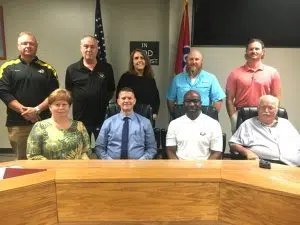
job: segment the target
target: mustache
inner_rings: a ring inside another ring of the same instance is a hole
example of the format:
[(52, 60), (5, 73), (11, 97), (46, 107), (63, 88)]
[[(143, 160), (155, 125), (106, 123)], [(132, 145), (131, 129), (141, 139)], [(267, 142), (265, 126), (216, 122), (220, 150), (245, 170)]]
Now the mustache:
[(264, 112), (263, 114), (262, 112), (262, 115), (266, 115), (267, 116), (275, 114), (273, 113), (268, 113)]

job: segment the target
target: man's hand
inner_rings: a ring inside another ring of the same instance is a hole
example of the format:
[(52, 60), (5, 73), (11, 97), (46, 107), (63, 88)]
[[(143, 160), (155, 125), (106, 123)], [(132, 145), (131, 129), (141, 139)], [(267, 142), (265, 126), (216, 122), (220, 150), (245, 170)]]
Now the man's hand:
[(248, 149), (247, 148), (246, 155), (247, 159), (250, 160), (258, 160), (259, 159), (258, 155), (257, 155), (252, 151)]
[(22, 110), (23, 112), (21, 114), (27, 121), (31, 121), (33, 123), (37, 122), (39, 119), (38, 115), (35, 108), (33, 107), (23, 107)]

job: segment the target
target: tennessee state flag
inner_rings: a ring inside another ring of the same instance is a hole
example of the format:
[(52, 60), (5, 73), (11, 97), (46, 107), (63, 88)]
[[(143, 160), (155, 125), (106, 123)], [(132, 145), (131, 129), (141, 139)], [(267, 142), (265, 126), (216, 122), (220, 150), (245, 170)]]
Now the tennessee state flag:
[(180, 32), (177, 49), (177, 53), (175, 65), (175, 74), (181, 73), (181, 72), (185, 71), (186, 63), (186, 58), (187, 56), (190, 51), (190, 37), (189, 26), (188, 7), (188, 0), (184, 0), (184, 10), (181, 22)]

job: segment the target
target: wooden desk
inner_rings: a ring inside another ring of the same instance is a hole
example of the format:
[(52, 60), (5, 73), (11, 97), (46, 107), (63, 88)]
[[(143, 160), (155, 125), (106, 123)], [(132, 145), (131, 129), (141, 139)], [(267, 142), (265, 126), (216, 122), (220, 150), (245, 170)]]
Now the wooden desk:
[[(0, 215), (5, 215), (9, 213), (9, 209), (15, 211), (9, 216), (21, 214), (24, 220), (28, 219), (21, 210), (27, 215), (31, 213), (36, 220), (28, 220), (28, 224), (34, 224), (38, 221), (42, 224), (67, 224), (134, 225), (141, 224), (145, 225), (214, 224), (273, 224), (277, 225), (292, 224), (300, 224), (300, 220), (298, 216), (300, 212), (300, 169), (281, 165), (272, 164), (272, 170), (258, 169), (258, 162), (252, 161), (178, 161), (169, 160), (139, 161), (111, 161), (92, 160), (88, 161), (17, 161), (4, 163), (0, 165), (19, 165), (25, 168), (47, 168), (49, 171), (9, 179), (1, 181), (0, 202), (8, 207), (0, 209)], [(34, 215), (32, 209), (37, 206), (21, 206), (16, 210), (13, 206), (29, 194), (28, 202), (32, 205), (40, 204), (38, 215)], [(0, 224), (25, 224), (7, 220), (3, 220), (3, 216), (0, 220)], [(47, 185), (47, 189), (43, 192), (40, 185)], [(39, 199), (34, 199), (34, 192), (38, 193)], [(45, 205), (52, 209), (46, 210)], [(50, 217), (55, 219), (47, 221)], [(46, 198), (41, 198), (44, 194)]]

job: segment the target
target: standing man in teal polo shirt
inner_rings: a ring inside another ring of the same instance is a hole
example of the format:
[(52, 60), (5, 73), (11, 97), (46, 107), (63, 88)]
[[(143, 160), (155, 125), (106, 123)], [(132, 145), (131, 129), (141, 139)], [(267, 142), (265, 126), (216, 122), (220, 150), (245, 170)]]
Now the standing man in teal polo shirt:
[(225, 94), (218, 81), (216, 77), (212, 74), (202, 69), (203, 59), (201, 52), (192, 48), (187, 58), (187, 65), (186, 72), (183, 72), (175, 76), (168, 90), (166, 98), (167, 100), (167, 104), (170, 114), (173, 115), (174, 111), (175, 104), (183, 104), (183, 99), (186, 92), (190, 90), (194, 90), (200, 93), (202, 101), (202, 106), (214, 106), (219, 112), (221, 108), (222, 101), (225, 97)]

